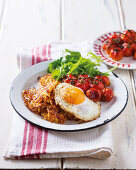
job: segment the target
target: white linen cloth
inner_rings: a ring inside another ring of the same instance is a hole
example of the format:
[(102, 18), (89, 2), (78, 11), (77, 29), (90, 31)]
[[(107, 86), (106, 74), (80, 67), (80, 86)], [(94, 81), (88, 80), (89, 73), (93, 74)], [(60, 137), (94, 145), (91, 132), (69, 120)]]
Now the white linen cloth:
[[(10, 159), (27, 159), (34, 158), (32, 159), (53, 158), (76, 157), (87, 156), (96, 158), (101, 159), (105, 159), (111, 156), (113, 148), (112, 146), (112, 142), (111, 127), (110, 123), (104, 126), (94, 129), (84, 131), (74, 132), (60, 132), (43, 129), (26, 121), (17, 114), (15, 113), (11, 132), (9, 140), (3, 156)], [(20, 71), (36, 63), (52, 59), (56, 59), (62, 56), (62, 51), (67, 48), (68, 49), (81, 52), (83, 56), (86, 55), (91, 48), (91, 44), (89, 42), (75, 43), (58, 42), (54, 43), (50, 43), (32, 49), (24, 48), (20, 49), (17, 56), (17, 60), (18, 66)]]

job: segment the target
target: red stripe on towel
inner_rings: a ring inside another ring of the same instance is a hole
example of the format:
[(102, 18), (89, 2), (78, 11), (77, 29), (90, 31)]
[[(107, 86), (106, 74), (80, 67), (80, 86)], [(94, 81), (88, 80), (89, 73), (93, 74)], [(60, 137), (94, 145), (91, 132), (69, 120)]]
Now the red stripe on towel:
[(39, 51), (39, 48), (40, 47), (36, 48), (36, 63), (42, 62), (41, 61), (40, 55)]
[(44, 132), (44, 140), (42, 153), (46, 153), (47, 144), (48, 132), (47, 130), (42, 131)]
[(24, 154), (24, 153), (26, 145), (27, 132), (28, 128), (28, 123), (29, 122), (25, 121), (24, 131), (23, 142), (21, 154), (22, 157)]
[(34, 53), (34, 49), (32, 49), (32, 65), (36, 64), (35, 63), (35, 58)]
[(42, 49), (42, 52), (43, 60), (46, 61), (48, 60), (46, 56), (46, 45), (44, 45)]
[(51, 56), (51, 44), (49, 44), (48, 49), (48, 56), (50, 60), (52, 59)]
[(35, 154), (36, 154), (40, 153), (42, 141), (43, 131), (41, 128), (38, 128), (37, 135), (36, 148)]
[(29, 124), (29, 132), (28, 141), (27, 150), (26, 154), (29, 155), (31, 154), (33, 144), (34, 130), (34, 126), (31, 124)]

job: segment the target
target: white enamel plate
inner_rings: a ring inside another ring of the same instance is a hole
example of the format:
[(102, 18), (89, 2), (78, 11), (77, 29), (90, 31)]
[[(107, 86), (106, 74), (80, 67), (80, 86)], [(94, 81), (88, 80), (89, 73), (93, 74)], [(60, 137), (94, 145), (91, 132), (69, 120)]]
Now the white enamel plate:
[(125, 69), (136, 69), (136, 60), (132, 58), (134, 57), (133, 56), (129, 57), (122, 57), (124, 58), (119, 61), (115, 61), (111, 59), (105, 51), (103, 51), (103, 44), (109, 37), (110, 36), (114, 34), (114, 33), (119, 34), (115, 32), (108, 32), (110, 33), (106, 33), (100, 36), (94, 41), (93, 46), (93, 50), (95, 54), (101, 56), (102, 59), (104, 63), (108, 65), (113, 67), (118, 66), (118, 68)]
[(100, 117), (93, 121), (80, 124), (78, 124), (74, 121), (70, 121), (63, 124), (50, 123), (49, 121), (44, 120), (39, 116), (31, 112), (25, 105), (23, 101), (22, 96), (21, 94), (24, 89), (26, 90), (33, 86), (33, 85), (37, 83), (38, 76), (42, 76), (46, 74), (47, 73), (46, 71), (48, 66), (51, 61), (44, 61), (46, 62), (39, 63), (28, 68), (21, 72), (16, 78), (12, 84), (10, 91), (10, 100), (13, 107), (18, 114), (25, 119), (30, 122), (34, 124), (42, 127), (48, 129), (60, 131), (76, 131), (89, 129), (98, 127), (103, 125), (111, 121), (117, 117), (123, 111), (126, 106), (128, 98), (128, 94), (127, 89), (125, 85), (121, 79), (117, 76), (113, 74), (110, 76), (111, 84), (110, 88), (114, 91), (114, 93), (115, 97), (111, 101), (107, 103), (101, 102), (101, 113)]

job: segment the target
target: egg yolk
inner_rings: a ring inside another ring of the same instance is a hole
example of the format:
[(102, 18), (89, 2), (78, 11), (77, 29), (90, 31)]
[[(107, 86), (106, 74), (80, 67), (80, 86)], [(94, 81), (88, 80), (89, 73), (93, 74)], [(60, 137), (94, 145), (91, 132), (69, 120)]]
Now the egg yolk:
[(83, 92), (79, 89), (75, 87), (67, 87), (69, 88), (64, 88), (62, 91), (62, 95), (65, 101), (70, 104), (75, 104), (76, 105), (80, 104), (85, 100), (85, 96)]

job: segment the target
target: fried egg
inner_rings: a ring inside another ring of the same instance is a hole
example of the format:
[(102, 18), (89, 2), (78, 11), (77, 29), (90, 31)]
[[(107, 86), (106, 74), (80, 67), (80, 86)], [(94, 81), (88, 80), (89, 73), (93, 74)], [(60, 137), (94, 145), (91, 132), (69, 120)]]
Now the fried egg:
[(86, 97), (83, 91), (79, 88), (67, 83), (61, 83), (56, 87), (55, 92), (55, 100), (56, 104), (57, 104), (64, 110), (72, 114), (79, 119), (83, 120), (84, 121), (90, 121), (95, 119), (99, 117), (100, 115), (101, 106), (99, 102), (95, 102)]

